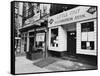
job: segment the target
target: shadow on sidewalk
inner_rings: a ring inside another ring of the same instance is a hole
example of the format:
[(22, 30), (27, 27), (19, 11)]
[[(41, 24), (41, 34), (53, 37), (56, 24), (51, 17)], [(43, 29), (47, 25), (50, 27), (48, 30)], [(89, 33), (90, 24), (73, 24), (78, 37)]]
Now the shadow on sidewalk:
[(41, 68), (45, 67), (57, 61), (57, 59), (49, 57), (45, 58), (43, 58), (43, 59), (37, 62), (33, 63), (35, 65)]

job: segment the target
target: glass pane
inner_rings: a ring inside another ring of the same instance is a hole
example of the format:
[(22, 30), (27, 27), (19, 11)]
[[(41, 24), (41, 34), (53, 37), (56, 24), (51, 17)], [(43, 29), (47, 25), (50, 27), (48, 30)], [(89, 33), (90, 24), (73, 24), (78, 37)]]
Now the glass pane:
[(88, 25), (87, 26), (89, 31), (94, 31), (94, 22), (92, 21), (93, 22), (88, 22)]
[(44, 42), (36, 42), (36, 47), (38, 48), (45, 47), (43, 46)]
[(58, 47), (58, 28), (53, 28), (55, 29), (51, 29), (51, 46), (54, 47)]
[(91, 50), (94, 50), (94, 41), (91, 41), (90, 44)]
[(94, 50), (94, 41), (89, 41), (91, 42), (87, 41), (82, 41), (81, 44), (81, 49)]
[(81, 32), (87, 32), (88, 31), (87, 27), (87, 23), (82, 23), (81, 26)]
[(81, 44), (81, 49), (86, 49), (86, 41), (82, 41)]
[(82, 23), (81, 26), (81, 32), (87, 32), (94, 31), (94, 22), (92, 21), (90, 22)]

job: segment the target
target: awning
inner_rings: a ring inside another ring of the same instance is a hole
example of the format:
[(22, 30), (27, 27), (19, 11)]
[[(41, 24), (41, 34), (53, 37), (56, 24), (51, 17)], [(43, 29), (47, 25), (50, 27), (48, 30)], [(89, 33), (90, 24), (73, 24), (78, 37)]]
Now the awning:
[(18, 30), (21, 32), (25, 32), (29, 30), (34, 29), (40, 27), (42, 27), (40, 23), (44, 22), (44, 21), (48, 20), (48, 17), (49, 15), (46, 16), (38, 20), (31, 24), (28, 24)]

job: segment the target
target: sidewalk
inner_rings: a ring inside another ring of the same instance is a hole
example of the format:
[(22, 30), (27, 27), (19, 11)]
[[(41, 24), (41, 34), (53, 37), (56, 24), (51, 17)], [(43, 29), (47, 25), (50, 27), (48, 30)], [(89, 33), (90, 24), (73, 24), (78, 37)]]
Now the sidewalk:
[(78, 70), (82, 70), (91, 69), (95, 69), (95, 67), (90, 65), (85, 64), (78, 62), (76, 62), (68, 60), (61, 60), (54, 63), (49, 65), (50, 66), (44, 67), (47, 69), (54, 71), (67, 71)]
[(57, 60), (53, 63), (51, 63), (48, 65), (43, 67), (37, 66), (39, 65), (34, 65), (34, 63), (39, 62), (42, 64), (40, 65), (44, 64), (43, 65), (45, 64), (43, 63), (40, 62), (43, 61), (43, 59), (42, 58), (37, 60), (32, 61), (25, 58), (27, 57), (23, 56), (19, 56), (21, 57), (16, 57), (15, 68), (15, 72), (16, 74), (23, 73), (29, 73), (44, 72), (49, 72), (60, 71), (64, 71), (79, 70), (94, 69), (95, 69), (95, 67), (90, 65), (85, 64), (80, 62), (76, 62), (69, 60), (65, 60), (58, 58), (53, 58), (53, 57), (50, 59), (55, 59)]
[[(15, 62), (15, 72), (16, 74), (20, 74), (20, 73), (36, 73), (36, 72), (48, 72), (48, 71), (51, 71), (47, 69), (44, 68), (40, 68), (34, 65), (33, 65), (34, 62), (38, 61), (37, 59), (36, 61), (32, 61), (27, 59), (27, 60), (25, 56), (21, 56), (21, 57), (16, 57), (16, 62)], [(40, 59), (39, 60), (40, 60)]]

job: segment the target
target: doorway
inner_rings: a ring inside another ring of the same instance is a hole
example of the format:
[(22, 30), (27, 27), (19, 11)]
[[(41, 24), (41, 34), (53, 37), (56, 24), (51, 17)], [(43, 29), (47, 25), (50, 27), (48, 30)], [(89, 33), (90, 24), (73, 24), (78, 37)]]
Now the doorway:
[(75, 55), (76, 53), (76, 31), (67, 31), (67, 51), (69, 55)]
[(30, 42), (29, 47), (29, 51), (32, 52), (34, 51), (34, 37), (30, 37), (29, 40), (29, 44)]

